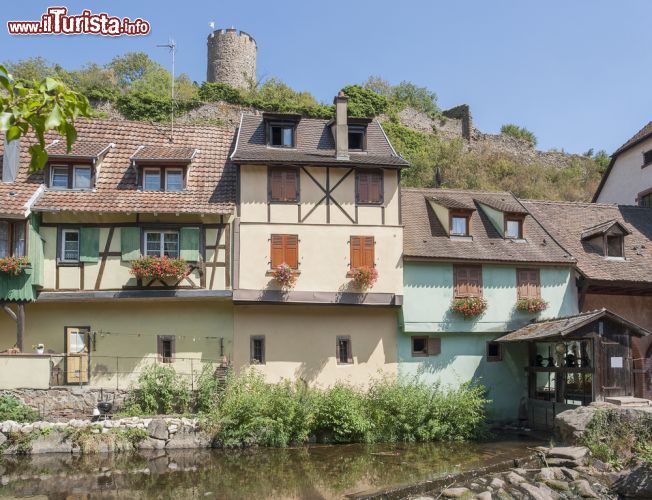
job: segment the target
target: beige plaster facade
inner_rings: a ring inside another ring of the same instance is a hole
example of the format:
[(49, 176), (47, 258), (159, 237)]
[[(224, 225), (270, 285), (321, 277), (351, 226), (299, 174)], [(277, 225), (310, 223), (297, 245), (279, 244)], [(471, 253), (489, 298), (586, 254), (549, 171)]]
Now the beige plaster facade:
[[(265, 336), (265, 365), (254, 364), (254, 369), (262, 373), (268, 382), (277, 382), (283, 380), (301, 380), (313, 386), (327, 387), (342, 381), (366, 387), (373, 380), (384, 375), (393, 377), (397, 372), (396, 339), (398, 309), (351, 306), (250, 305), (235, 305), (234, 310), (234, 365), (237, 370), (250, 366), (250, 336)], [(336, 342), (338, 336), (350, 336), (353, 360), (352, 364), (338, 364), (336, 357)]]

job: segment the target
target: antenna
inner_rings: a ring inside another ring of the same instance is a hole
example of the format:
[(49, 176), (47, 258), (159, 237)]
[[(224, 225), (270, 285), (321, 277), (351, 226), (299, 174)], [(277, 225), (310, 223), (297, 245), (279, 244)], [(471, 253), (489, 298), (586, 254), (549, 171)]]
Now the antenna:
[(164, 44), (157, 45), (157, 47), (168, 48), (171, 53), (172, 57), (172, 67), (171, 90), (171, 133), (170, 138), (171, 142), (174, 142), (174, 119), (175, 97), (175, 64), (176, 42), (171, 38), (169, 38), (168, 43)]
[(216, 22), (212, 21), (210, 22), (209, 23), (209, 27), (211, 28), (211, 32), (209, 36), (210, 38), (214, 38), (214, 35), (215, 23)]

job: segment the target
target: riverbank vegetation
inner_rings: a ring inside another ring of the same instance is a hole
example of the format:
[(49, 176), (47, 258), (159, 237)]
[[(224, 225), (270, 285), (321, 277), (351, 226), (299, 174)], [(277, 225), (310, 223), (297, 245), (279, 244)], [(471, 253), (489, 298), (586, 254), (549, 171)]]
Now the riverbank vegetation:
[(618, 470), (637, 462), (643, 462), (652, 468), (652, 415), (628, 414), (612, 410), (598, 410), (588, 425), (582, 438), (583, 442), (591, 451), (593, 456), (604, 462), (608, 463)]
[(14, 396), (10, 394), (5, 394), (0, 396), (0, 422), (7, 421), (9, 420), (21, 423), (33, 422), (37, 420), (39, 415), (35, 410), (21, 402)]
[(202, 427), (213, 435), (217, 444), (224, 447), (268, 446), (281, 447), (304, 444), (312, 440), (323, 443), (354, 443), (464, 441), (483, 437), (487, 399), (482, 385), (465, 384), (458, 388), (447, 390), (436, 384), (427, 383), (417, 377), (396, 379), (380, 378), (372, 382), (368, 389), (342, 383), (323, 389), (310, 387), (302, 382), (267, 383), (257, 371), (251, 370), (229, 374), (224, 383), (219, 383), (207, 368), (199, 375), (196, 392), (192, 393), (187, 385), (179, 382), (173, 368), (159, 365), (146, 369), (126, 402), (122, 413), (130, 415), (195, 412), (201, 417)]

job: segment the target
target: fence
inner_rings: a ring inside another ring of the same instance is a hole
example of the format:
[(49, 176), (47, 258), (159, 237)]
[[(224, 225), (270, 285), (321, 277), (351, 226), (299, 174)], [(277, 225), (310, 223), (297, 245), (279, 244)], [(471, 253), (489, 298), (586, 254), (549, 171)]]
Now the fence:
[(213, 373), (224, 366), (220, 360), (197, 357), (177, 357), (166, 359), (156, 355), (140, 356), (105, 356), (83, 353), (79, 354), (8, 355), (0, 357), (0, 389), (30, 388), (41, 389), (62, 386), (79, 386), (108, 389), (127, 389), (135, 384), (143, 371), (151, 365), (162, 365), (172, 367), (178, 376), (187, 382), (192, 391), (196, 388), (198, 379), (203, 370), (208, 369)]

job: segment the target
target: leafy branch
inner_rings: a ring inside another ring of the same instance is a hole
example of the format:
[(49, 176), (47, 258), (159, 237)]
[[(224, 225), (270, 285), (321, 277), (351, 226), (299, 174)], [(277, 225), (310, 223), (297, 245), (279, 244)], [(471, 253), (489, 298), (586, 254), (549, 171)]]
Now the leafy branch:
[(90, 117), (90, 108), (87, 98), (81, 94), (70, 89), (58, 79), (47, 77), (40, 81), (24, 82), (16, 82), (4, 66), (0, 64), (0, 130), (4, 133), (8, 143), (27, 134), (30, 129), (34, 132), (38, 142), (29, 147), (30, 159), (30, 173), (43, 168), (47, 161), (47, 153), (45, 149), (45, 133), (50, 130), (55, 130), (66, 139), (68, 152), (78, 136), (73, 121), (80, 116)]

